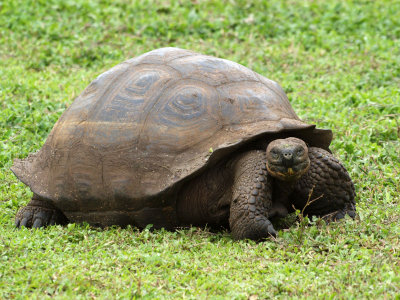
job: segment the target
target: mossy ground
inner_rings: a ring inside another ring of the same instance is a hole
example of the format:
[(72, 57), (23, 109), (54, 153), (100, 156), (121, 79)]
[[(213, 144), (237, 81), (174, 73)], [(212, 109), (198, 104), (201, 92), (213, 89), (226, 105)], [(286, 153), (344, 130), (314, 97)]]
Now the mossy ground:
[[(7, 0), (0, 3), (0, 298), (191, 298), (315, 298), (400, 298), (400, 35), (400, 1), (173, 1), (103, 1)], [(113, 228), (101, 230), (82, 225), (57, 226), (41, 230), (14, 230), (13, 221), (17, 209), (29, 201), (31, 191), (16, 179), (9, 169), (14, 158), (21, 158), (40, 148), (53, 125), (65, 109), (92, 79), (117, 63), (150, 50), (166, 46), (176, 46), (236, 61), (280, 83), (287, 93), (295, 110), (302, 119), (334, 130), (333, 151), (347, 167), (356, 185), (358, 218), (327, 225), (320, 221), (300, 222), (281, 232), (276, 240), (259, 243), (232, 240), (228, 232), (215, 233), (195, 228), (174, 232)]]

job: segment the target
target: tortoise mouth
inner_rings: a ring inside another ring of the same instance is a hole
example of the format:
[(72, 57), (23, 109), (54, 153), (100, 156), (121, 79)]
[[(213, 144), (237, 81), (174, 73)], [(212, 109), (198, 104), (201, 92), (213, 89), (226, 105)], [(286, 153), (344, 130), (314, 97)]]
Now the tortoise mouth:
[(306, 160), (301, 162), (300, 162), (289, 167), (282, 164), (276, 164), (269, 162), (267, 162), (266, 166), (268, 171), (270, 175), (278, 179), (285, 181), (292, 181), (297, 180), (303, 175), (307, 172), (310, 166), (308, 161)]

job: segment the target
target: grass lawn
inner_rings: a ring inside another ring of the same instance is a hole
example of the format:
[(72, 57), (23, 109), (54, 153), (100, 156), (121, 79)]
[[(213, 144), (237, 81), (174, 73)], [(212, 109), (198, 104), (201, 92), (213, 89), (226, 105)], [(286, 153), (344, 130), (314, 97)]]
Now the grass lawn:
[[(332, 298), (400, 298), (400, 1), (250, 1), (173, 1), (4, 0), (0, 4), (0, 298), (85, 298), (191, 298), (195, 299)], [(277, 240), (258, 243), (232, 240), (229, 232), (214, 233), (204, 229), (194, 228), (174, 232), (113, 228), (102, 230), (84, 225), (56, 226), (42, 230), (14, 230), (14, 217), (17, 210), (28, 202), (33, 193), (10, 172), (13, 159), (25, 157), (41, 147), (54, 124), (68, 105), (98, 75), (120, 62), (156, 48), (176, 46), (236, 61), (280, 83), (288, 95), (295, 110), (303, 120), (334, 131), (334, 139), (331, 148), (348, 169), (356, 185), (358, 217), (354, 221), (349, 219), (329, 225), (317, 220), (304, 220), (280, 232)]]

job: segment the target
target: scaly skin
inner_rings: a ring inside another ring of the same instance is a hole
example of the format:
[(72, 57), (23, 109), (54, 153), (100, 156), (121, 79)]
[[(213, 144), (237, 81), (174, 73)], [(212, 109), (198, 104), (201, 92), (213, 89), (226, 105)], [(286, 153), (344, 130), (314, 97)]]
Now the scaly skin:
[(232, 192), (232, 202), (231, 202), (229, 223), (232, 234), (235, 239), (245, 239), (260, 240), (277, 234), (268, 218), (268, 213), (272, 205), (272, 192), (271, 179), (267, 176), (266, 163), (266, 156), (264, 151), (251, 151), (243, 154), (235, 160), (234, 167), (234, 180)]
[[(314, 215), (319, 217), (323, 217), (328, 220), (335, 220), (343, 218), (346, 214), (353, 218), (355, 217), (355, 203), (354, 199), (355, 195), (354, 186), (348, 173), (342, 164), (331, 154), (323, 149), (311, 147), (309, 149), (309, 155), (311, 163), (308, 172), (299, 179), (295, 185), (291, 197), (291, 201), (296, 209), (304, 209), (304, 213), (308, 215)], [(307, 201), (312, 203), (307, 204)]]

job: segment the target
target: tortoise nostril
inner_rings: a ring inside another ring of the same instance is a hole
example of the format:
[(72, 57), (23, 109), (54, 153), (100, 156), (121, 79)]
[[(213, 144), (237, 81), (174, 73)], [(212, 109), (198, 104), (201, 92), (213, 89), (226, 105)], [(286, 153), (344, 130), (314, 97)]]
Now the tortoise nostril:
[(282, 160), (283, 158), (282, 162), (285, 167), (289, 167), (288, 168), (293, 166), (293, 154), (291, 150), (288, 149), (284, 151), (283, 150), (282, 157), (283, 155)]
[(285, 153), (283, 154), (285, 159), (291, 159), (292, 157), (292, 153)]

